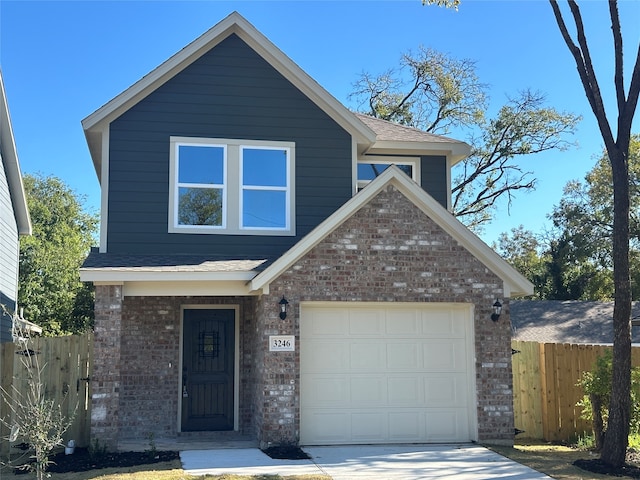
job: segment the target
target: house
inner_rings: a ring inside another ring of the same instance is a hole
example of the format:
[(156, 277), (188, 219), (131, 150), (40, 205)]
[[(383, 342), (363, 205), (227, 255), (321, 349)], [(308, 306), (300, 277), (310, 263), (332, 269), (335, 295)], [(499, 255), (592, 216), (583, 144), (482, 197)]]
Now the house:
[[(534, 287), (450, 214), (450, 169), (470, 152), (467, 144), (350, 112), (240, 15), (235, 12), (81, 122), (100, 183), (102, 196), (100, 247), (90, 254), (81, 270), (81, 280), (95, 283), (95, 359), (92, 377), (92, 436), (113, 448), (129, 439), (194, 437), (201, 432), (232, 432), (251, 437), (262, 446), (285, 445), (493, 441), (513, 442), (509, 297), (531, 294)], [(503, 302), (502, 316), (495, 322), (491, 318), (496, 298)]]
[[(613, 344), (613, 302), (588, 301), (532, 300), (520, 300), (511, 302), (510, 309), (513, 340), (543, 343), (598, 344)], [(631, 315), (633, 326), (640, 318), (640, 302), (633, 302)], [(634, 326), (632, 330), (632, 343), (640, 343), (640, 329)]]
[(0, 70), (0, 155), (2, 168), (0, 168), (0, 305), (0, 342), (11, 341), (16, 321), (21, 323), (21, 331), (26, 327), (38, 330), (40, 328), (21, 319), (17, 313), (19, 249), (19, 236), (24, 235), (31, 235), (32, 229), (9, 112), (2, 74)]

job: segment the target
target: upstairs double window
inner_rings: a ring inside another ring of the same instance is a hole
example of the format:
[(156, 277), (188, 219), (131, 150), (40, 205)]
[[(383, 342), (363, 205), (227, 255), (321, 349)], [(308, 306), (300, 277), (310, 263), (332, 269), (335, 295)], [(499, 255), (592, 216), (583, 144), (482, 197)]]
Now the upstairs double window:
[(295, 235), (293, 196), (295, 144), (288, 142), (279, 142), (171, 137), (169, 229), (173, 233), (201, 233), (271, 235)]

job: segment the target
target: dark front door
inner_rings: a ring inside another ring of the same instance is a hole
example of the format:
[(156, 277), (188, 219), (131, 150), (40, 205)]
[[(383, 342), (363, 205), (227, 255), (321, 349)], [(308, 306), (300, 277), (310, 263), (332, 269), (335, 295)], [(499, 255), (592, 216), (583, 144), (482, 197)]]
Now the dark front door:
[(184, 314), (182, 392), (182, 431), (201, 431), (232, 430), (234, 426), (234, 350), (235, 310), (227, 309), (185, 309)]

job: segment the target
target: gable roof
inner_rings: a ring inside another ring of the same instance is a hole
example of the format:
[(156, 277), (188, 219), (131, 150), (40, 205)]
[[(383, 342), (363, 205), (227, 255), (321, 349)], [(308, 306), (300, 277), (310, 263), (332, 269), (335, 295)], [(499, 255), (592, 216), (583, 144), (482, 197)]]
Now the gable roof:
[(391, 166), (347, 202), (332, 215), (319, 225), (281, 257), (254, 278), (250, 283), (250, 291), (268, 289), (270, 283), (283, 273), (325, 238), (329, 234), (341, 225), (389, 184), (396, 188), (496, 275), (503, 280), (505, 297), (529, 295), (533, 294), (533, 285), (489, 247), (396, 166)]
[(355, 138), (359, 144), (367, 145), (375, 142), (375, 134), (336, 99), (332, 96), (243, 17), (238, 12), (234, 12), (116, 97), (81, 121), (99, 178), (102, 159), (102, 139), (103, 131), (109, 123), (176, 75), (232, 34), (236, 34), (280, 73), (299, 89)]
[[(542, 343), (604, 344), (613, 344), (613, 329), (612, 325), (614, 302), (586, 301), (521, 300), (510, 302), (509, 308), (512, 327), (512, 339), (520, 341), (532, 341)], [(634, 302), (632, 309), (632, 319), (640, 319), (640, 302)], [(632, 331), (632, 341), (640, 344), (640, 328), (634, 327)]]
[(0, 70), (0, 153), (6, 174), (8, 184), (14, 213), (20, 235), (31, 235), (32, 229), (24, 187), (10, 117), (3, 80), (2, 73)]
[(353, 113), (321, 86), (250, 23), (236, 11), (227, 17), (110, 101), (81, 121), (97, 174), (101, 178), (103, 154), (103, 141), (109, 123), (168, 81), (232, 34), (237, 35), (351, 135), (358, 145), (358, 153), (396, 153), (400, 150), (407, 153), (414, 154), (433, 149), (451, 156), (453, 164), (470, 154), (470, 148), (466, 143), (430, 134), (402, 126), (394, 129), (392, 123)]

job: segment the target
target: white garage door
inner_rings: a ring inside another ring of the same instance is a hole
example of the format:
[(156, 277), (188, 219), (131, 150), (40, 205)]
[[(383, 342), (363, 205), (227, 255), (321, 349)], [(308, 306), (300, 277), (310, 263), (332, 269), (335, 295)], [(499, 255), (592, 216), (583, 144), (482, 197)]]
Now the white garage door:
[(301, 445), (443, 442), (466, 442), (477, 439), (476, 431), (473, 329), (472, 307), (464, 304), (403, 304), (339, 303), (323, 304), (303, 303), (301, 307), (300, 344), (301, 378)]

